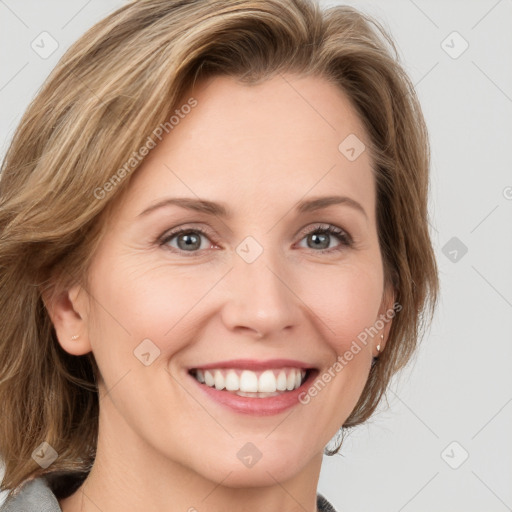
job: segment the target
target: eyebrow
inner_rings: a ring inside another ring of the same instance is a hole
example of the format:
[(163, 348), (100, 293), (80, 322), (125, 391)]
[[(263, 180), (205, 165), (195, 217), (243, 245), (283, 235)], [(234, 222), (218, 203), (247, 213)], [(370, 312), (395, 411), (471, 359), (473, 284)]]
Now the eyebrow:
[[(225, 218), (229, 218), (232, 216), (228, 209), (222, 204), (203, 199), (183, 198), (165, 198), (150, 206), (136, 216), (139, 217), (144, 216), (160, 208), (171, 206), (176, 206), (195, 211)], [(344, 204), (355, 209), (360, 212), (367, 218), (367, 214), (361, 204), (353, 199), (345, 196), (326, 196), (300, 201), (294, 209), (299, 213), (307, 213), (323, 209), (336, 204)]]

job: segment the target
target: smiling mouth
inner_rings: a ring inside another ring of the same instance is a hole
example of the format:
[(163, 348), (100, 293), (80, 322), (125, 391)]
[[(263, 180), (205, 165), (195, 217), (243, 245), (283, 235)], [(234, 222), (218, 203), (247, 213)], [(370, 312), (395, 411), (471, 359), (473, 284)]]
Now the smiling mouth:
[(257, 371), (245, 370), (234, 368), (204, 369), (196, 368), (188, 371), (199, 383), (217, 390), (231, 393), (239, 396), (257, 398), (263, 398), (281, 395), (299, 388), (308, 378), (313, 369), (307, 369), (291, 367), (284, 367)]

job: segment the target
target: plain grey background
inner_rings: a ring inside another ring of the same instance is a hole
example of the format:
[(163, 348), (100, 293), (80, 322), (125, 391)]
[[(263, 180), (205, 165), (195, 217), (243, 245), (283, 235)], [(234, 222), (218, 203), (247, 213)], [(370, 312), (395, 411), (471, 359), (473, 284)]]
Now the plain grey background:
[[(372, 15), (386, 26), (396, 41), (405, 66), (415, 84), (430, 131), (432, 150), (431, 225), (441, 276), (441, 299), (435, 320), (414, 362), (395, 380), (388, 394), (389, 400), (369, 422), (350, 433), (339, 455), (325, 458), (318, 489), (341, 511), (449, 512), (500, 512), (512, 509), (512, 335), (512, 152), (512, 0), (446, 1), (394, 0), (390, 1), (323, 2), (326, 6), (344, 2)], [(0, 153), (2, 157), (22, 113), (62, 54), (85, 30), (124, 3), (120, 0), (0, 0)], [(53, 54), (40, 56), (30, 44), (46, 31), (59, 43)]]

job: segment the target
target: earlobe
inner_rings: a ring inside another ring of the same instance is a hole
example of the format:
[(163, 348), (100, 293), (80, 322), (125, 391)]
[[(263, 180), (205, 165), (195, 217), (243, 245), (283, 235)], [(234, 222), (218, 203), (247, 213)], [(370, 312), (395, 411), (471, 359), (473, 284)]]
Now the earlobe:
[(91, 351), (88, 334), (87, 314), (84, 302), (84, 294), (86, 293), (78, 284), (70, 289), (51, 294), (42, 294), (43, 301), (56, 333), (58, 341), (62, 348), (67, 352), (73, 355), (83, 355)]

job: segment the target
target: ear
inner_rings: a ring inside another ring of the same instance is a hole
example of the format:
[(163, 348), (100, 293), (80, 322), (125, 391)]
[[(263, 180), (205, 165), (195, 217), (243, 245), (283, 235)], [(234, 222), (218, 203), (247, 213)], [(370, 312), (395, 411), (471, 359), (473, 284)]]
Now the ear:
[[(401, 310), (401, 306), (399, 304), (395, 309), (395, 291), (391, 283), (387, 283), (384, 288), (379, 314), (376, 323), (380, 329), (379, 335), (374, 336), (374, 356), (378, 356), (378, 354), (382, 353), (385, 348), (386, 343), (388, 339), (393, 319), (397, 312)], [(378, 352), (376, 346), (380, 344), (380, 349)]]
[[(83, 355), (91, 351), (88, 328), (88, 318), (87, 293), (81, 286), (77, 285), (69, 289), (58, 292), (42, 292), (42, 298), (56, 332), (59, 343), (63, 349), (70, 354), (75, 355)], [(71, 338), (78, 335), (76, 339)]]

